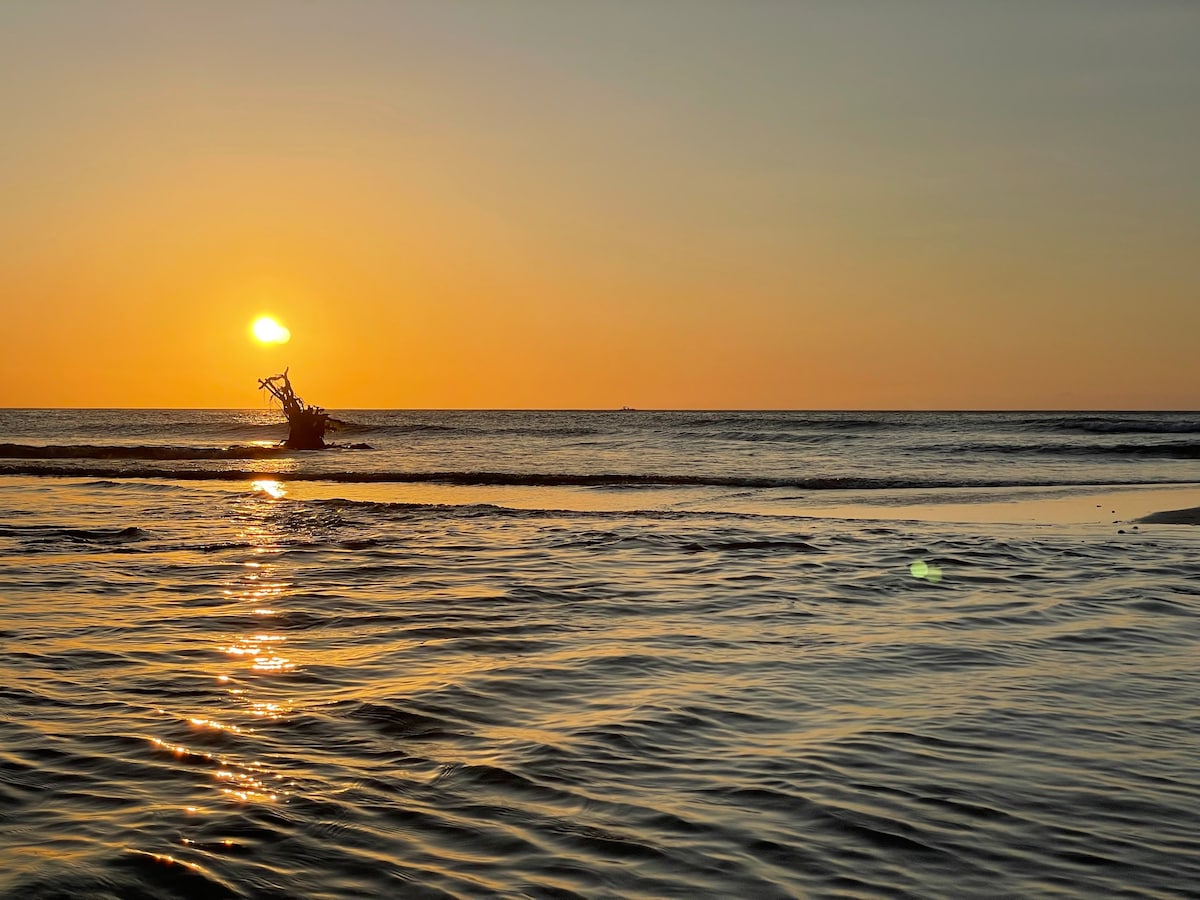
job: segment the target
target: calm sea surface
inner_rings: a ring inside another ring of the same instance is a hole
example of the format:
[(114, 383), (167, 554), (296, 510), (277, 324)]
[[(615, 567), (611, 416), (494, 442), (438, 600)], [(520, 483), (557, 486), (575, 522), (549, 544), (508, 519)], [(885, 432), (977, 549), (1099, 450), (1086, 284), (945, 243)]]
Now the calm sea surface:
[[(349, 424), (333, 439), (370, 448), (293, 454), (270, 446), (285, 435), (271, 411), (0, 411), (0, 896), (19, 898), (668, 897), (1195, 897), (1200, 879), (1200, 530), (1181, 526), (990, 524), (911, 521), (902, 511), (913, 503), (957, 504), (964, 510), (1013, 495), (1068, 497), (1093, 487), (1200, 482), (1200, 413), (1110, 413), (338, 412)], [(815, 507), (871, 507), (873, 520), (813, 515)]]

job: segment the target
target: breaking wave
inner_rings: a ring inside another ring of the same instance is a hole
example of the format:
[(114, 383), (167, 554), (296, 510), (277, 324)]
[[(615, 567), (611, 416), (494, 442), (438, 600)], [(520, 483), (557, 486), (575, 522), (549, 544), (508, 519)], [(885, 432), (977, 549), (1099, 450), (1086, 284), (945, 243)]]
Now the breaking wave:
[(1047, 477), (1009, 477), (983, 478), (967, 477), (922, 478), (849, 476), (841, 477), (806, 477), (620, 473), (557, 473), (462, 471), (278, 471), (262, 470), (169, 468), (137, 466), (122, 467), (25, 465), (0, 465), (0, 475), (110, 479), (166, 479), (186, 481), (235, 481), (271, 479), (296, 482), (371, 483), (424, 483), (467, 486), (585, 487), (621, 489), (667, 487), (708, 487), (759, 489), (782, 488), (806, 490), (879, 490), (1081, 486), (1085, 485), (1108, 486), (1147, 484), (1192, 484), (1196, 479), (1078, 479)]
[(1165, 441), (1157, 443), (1136, 444), (1132, 443), (1039, 443), (1017, 444), (979, 443), (965, 444), (961, 447), (964, 452), (981, 453), (1016, 454), (1030, 453), (1037, 454), (1091, 457), (1098, 456), (1125, 456), (1170, 459), (1200, 459), (1200, 442), (1190, 441)]
[[(6, 443), (0, 445), (0, 458), (44, 460), (90, 459), (105, 460), (195, 460), (248, 460), (276, 458), (297, 452), (278, 445), (268, 446), (191, 447), (152, 445), (133, 446), (119, 445), (34, 445)], [(331, 445), (326, 449), (368, 449), (365, 444), (350, 445)]]
[(100, 528), (65, 527), (49, 526), (22, 526), (0, 525), (0, 537), (10, 537), (27, 544), (33, 544), (57, 542), (110, 545), (134, 542), (147, 539), (150, 535), (146, 530), (135, 526)]
[(1180, 419), (1180, 413), (1155, 416), (1086, 416), (1074, 415), (1031, 418), (1024, 421), (1023, 425), (1034, 430), (1047, 430), (1074, 433), (1115, 434), (1200, 434), (1200, 415)]
[(95, 445), (33, 445), (6, 443), (0, 445), (0, 458), (13, 459), (119, 459), (142, 460), (234, 460), (271, 458), (291, 452), (279, 446), (187, 447), (157, 445), (153, 446)]
[(237, 440), (273, 440), (286, 435), (287, 427), (286, 422), (247, 422), (234, 419), (215, 419), (207, 421), (184, 419), (170, 421), (154, 418), (145, 420), (127, 418), (92, 422), (71, 422), (72, 431), (81, 435), (103, 435), (133, 438), (142, 437), (156, 437), (166, 433), (185, 437)]

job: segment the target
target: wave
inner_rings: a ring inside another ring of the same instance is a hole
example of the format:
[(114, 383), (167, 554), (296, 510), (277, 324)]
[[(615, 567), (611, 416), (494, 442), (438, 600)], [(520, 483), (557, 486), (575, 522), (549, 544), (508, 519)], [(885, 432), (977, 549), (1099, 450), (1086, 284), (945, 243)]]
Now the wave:
[(518, 424), (488, 415), (481, 419), (457, 416), (436, 422), (419, 420), (383, 423), (344, 423), (339, 428), (349, 434), (403, 437), (434, 436), (530, 436), (548, 438), (606, 437), (649, 428), (675, 438), (697, 438), (706, 440), (809, 443), (889, 432), (903, 434), (950, 427), (957, 431), (964, 421), (976, 427), (996, 427), (1020, 431), (1100, 434), (1200, 434), (1200, 416), (1184, 413), (1105, 415), (1014, 415), (1010, 413), (950, 413), (930, 412), (879, 414), (711, 413), (647, 411), (632, 419), (595, 413), (585, 420), (545, 418)]
[(95, 544), (121, 544), (145, 540), (150, 537), (150, 533), (143, 529), (135, 526), (104, 528), (90, 528), (47, 526), (20, 526), (0, 525), (0, 536), (13, 538), (25, 543), (33, 544), (61, 542)]
[(1021, 454), (1036, 454), (1092, 457), (1093, 456), (1124, 456), (1172, 459), (1200, 459), (1200, 442), (1190, 441), (1165, 442), (1155, 443), (1067, 443), (1057, 442), (1017, 444), (974, 443), (962, 445), (961, 451), (971, 453)]
[(1200, 434), (1200, 415), (1180, 413), (1156, 416), (1065, 416), (1032, 418), (1023, 420), (1022, 425), (1033, 430), (1043, 430), (1105, 434)]
[(423, 433), (435, 433), (440, 434), (460, 432), (464, 430), (459, 426), (420, 422), (397, 424), (367, 424), (337, 420), (336, 430), (340, 433), (351, 434), (391, 435), (400, 436)]
[(166, 434), (189, 436), (251, 440), (258, 439), (272, 439), (287, 433), (287, 425), (285, 421), (271, 422), (249, 422), (226, 419), (203, 421), (184, 419), (168, 421), (150, 420), (108, 420), (96, 422), (72, 422), (70, 428), (71, 433), (83, 435), (102, 435), (132, 437), (154, 437)]
[[(672, 437), (688, 439), (714, 441), (764, 443), (777, 443), (811, 445), (835, 440), (834, 436), (808, 431), (762, 431), (729, 429), (717, 430), (700, 430), (688, 429), (674, 432)], [(848, 439), (852, 435), (840, 434), (835, 439)]]
[(337, 421), (336, 431), (340, 434), (369, 436), (412, 437), (428, 434), (440, 437), (450, 436), (467, 437), (506, 437), (521, 436), (555, 438), (575, 438), (613, 435), (613, 429), (586, 427), (574, 425), (551, 426), (536, 424), (525, 426), (503, 426), (492, 423), (484, 424), (474, 424), (463, 422), (455, 424), (441, 424), (429, 422), (383, 423), (369, 424)]
[[(155, 445), (130, 446), (126, 445), (33, 445), (6, 443), (0, 445), (0, 458), (48, 460), (67, 459), (158, 460), (166, 461), (203, 460), (247, 460), (276, 458), (297, 452), (280, 446), (187, 447)], [(332, 443), (327, 449), (370, 449), (366, 444), (337, 445)]]
[(802, 430), (831, 431), (854, 431), (904, 427), (903, 414), (885, 418), (869, 418), (857, 413), (832, 413), (825, 415), (798, 415), (794, 413), (766, 414), (736, 414), (686, 415), (685, 424), (689, 426), (726, 428), (736, 432), (750, 431), (759, 428), (779, 431)]
[(358, 435), (407, 437), (428, 434), (440, 436), (527, 436), (551, 438), (579, 438), (611, 436), (623, 433), (632, 427), (639, 429), (651, 427), (677, 437), (728, 440), (809, 442), (822, 439), (822, 432), (870, 431), (890, 427), (902, 427), (902, 422), (859, 418), (727, 415), (719, 416), (647, 411), (635, 419), (609, 418), (602, 413), (591, 414), (590, 424), (583, 424), (577, 418), (561, 422), (543, 419), (515, 425), (489, 417), (479, 420), (456, 417), (446, 422), (413, 421), (397, 423), (339, 423), (338, 432)]
[(0, 445), (0, 458), (15, 459), (120, 459), (143, 460), (234, 460), (271, 458), (286, 454), (290, 451), (280, 447), (247, 446), (217, 447), (188, 447), (153, 445), (132, 446), (120, 445), (33, 445), (6, 443)]
[(310, 471), (298, 472), (226, 469), (183, 469), (148, 467), (59, 466), (23, 464), (0, 466), (0, 476), (64, 477), (102, 479), (167, 479), (185, 481), (225, 481), (276, 480), (284, 482), (381, 483), (422, 483), (464, 486), (578, 487), (613, 488), (704, 487), (765, 489), (778, 488), (819, 491), (826, 490), (877, 490), (1103, 486), (1193, 484), (1196, 479), (1068, 479), (1053, 477), (1009, 477), (983, 478), (963, 477), (921, 478), (846, 476), (808, 477), (620, 473), (538, 473), (467, 471), (416, 472), (392, 471)]

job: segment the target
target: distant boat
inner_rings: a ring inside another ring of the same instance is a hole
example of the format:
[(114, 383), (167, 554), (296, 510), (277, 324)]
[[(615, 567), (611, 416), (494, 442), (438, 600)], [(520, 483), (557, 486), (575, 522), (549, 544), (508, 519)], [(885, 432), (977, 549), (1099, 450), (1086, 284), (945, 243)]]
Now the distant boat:
[(621, 407), (619, 411), (635, 411), (637, 410), (633, 407), (625, 405)]

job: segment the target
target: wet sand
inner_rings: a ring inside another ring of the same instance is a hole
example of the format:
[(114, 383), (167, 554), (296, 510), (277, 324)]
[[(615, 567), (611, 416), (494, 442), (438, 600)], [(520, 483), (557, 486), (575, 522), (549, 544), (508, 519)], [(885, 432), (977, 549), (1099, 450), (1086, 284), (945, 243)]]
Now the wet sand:
[(1089, 526), (1111, 525), (1117, 527), (1135, 524), (1182, 525), (1200, 524), (1200, 485), (1131, 487), (1118, 489), (1098, 487), (1093, 490), (1074, 488), (1068, 490), (1010, 489), (1002, 491), (958, 491), (954, 499), (920, 498), (909, 504), (847, 504), (811, 507), (807, 514), (850, 519), (891, 519), (931, 522), (990, 524), (1028, 524), (1054, 526), (1084, 525)]

